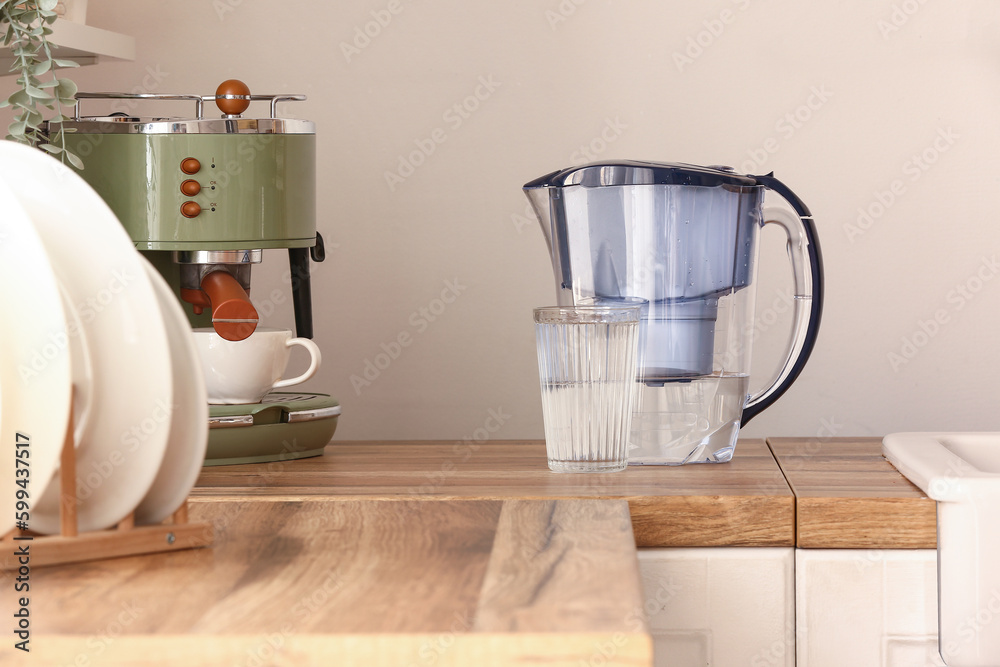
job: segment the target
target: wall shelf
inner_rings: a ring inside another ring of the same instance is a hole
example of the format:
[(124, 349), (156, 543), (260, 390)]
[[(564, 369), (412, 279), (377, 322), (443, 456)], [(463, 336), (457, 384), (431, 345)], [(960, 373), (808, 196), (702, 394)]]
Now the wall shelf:
[[(135, 41), (133, 37), (94, 27), (61, 19), (57, 19), (52, 25), (53, 32), (49, 39), (54, 44), (60, 45), (53, 54), (58, 58), (73, 60), (81, 66), (95, 64), (105, 58), (124, 60), (135, 60)], [(0, 75), (5, 76), (14, 60), (5, 48), (0, 58)]]

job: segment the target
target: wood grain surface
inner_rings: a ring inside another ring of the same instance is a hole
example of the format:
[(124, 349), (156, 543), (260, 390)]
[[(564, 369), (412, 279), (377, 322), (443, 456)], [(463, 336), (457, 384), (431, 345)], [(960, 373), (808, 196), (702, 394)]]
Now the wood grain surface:
[[(627, 504), (622, 501), (583, 500), (563, 501), (513, 501), (505, 501), (500, 517), (476, 615), (475, 629), (479, 631), (595, 631), (609, 627), (621, 629), (624, 624), (636, 633), (643, 629), (641, 602), (637, 608), (634, 600), (610, 590), (620, 586), (625, 590), (642, 590)], [(588, 530), (592, 525), (604, 526), (600, 531)]]
[(768, 443), (796, 497), (797, 546), (805, 548), (936, 548), (936, 504), (894, 468), (881, 454), (881, 438), (832, 439), (768, 438)]
[[(227, 665), (231, 664), (446, 665), (477, 664), (574, 665), (588, 661), (602, 645), (614, 647), (615, 665), (651, 665), (651, 643), (641, 611), (643, 600), (624, 501), (468, 501), (338, 500), (314, 499), (299, 501), (205, 499), (190, 506), (191, 521), (211, 522), (216, 534), (213, 548), (37, 569), (32, 572), (32, 652), (25, 664)], [(0, 646), (0, 664), (16, 664), (24, 656), (7, 642)]]
[(265, 497), (295, 500), (322, 497), (344, 499), (534, 499), (579, 498), (627, 499), (638, 547), (721, 546), (794, 546), (794, 497), (763, 439), (739, 441), (731, 463), (678, 466), (632, 466), (622, 472), (598, 474), (559, 474), (548, 471), (543, 441), (438, 442), (434, 441), (368, 441), (331, 443), (322, 457), (273, 463), (204, 468), (193, 494), (196, 499), (215, 497)]

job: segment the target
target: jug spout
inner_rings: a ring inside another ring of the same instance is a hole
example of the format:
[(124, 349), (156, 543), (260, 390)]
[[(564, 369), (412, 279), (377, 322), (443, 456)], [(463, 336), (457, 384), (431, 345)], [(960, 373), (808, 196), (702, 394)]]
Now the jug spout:
[(543, 187), (531, 187), (525, 186), (524, 191), (539, 222), (548, 245), (551, 251), (552, 241), (552, 224), (550, 218), (549, 193), (549, 188)]

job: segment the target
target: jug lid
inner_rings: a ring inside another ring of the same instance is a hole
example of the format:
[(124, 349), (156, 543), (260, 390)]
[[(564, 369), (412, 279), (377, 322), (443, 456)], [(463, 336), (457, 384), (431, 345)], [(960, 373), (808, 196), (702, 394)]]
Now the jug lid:
[(664, 163), (622, 160), (613, 162), (593, 163), (571, 167), (545, 175), (524, 185), (524, 189), (574, 186), (595, 187), (639, 185), (678, 185), (712, 187), (724, 185), (742, 187), (753, 187), (759, 184), (754, 177), (735, 173), (731, 167), (711, 166), (707, 167), (681, 163)]

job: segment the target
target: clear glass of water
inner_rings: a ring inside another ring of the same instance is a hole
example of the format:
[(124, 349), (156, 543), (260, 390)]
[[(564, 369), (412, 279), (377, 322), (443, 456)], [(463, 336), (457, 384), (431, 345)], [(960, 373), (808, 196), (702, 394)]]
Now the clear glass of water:
[(588, 306), (535, 308), (534, 317), (548, 466), (554, 472), (610, 472), (624, 469), (628, 462), (628, 442), (635, 402), (640, 306)]

